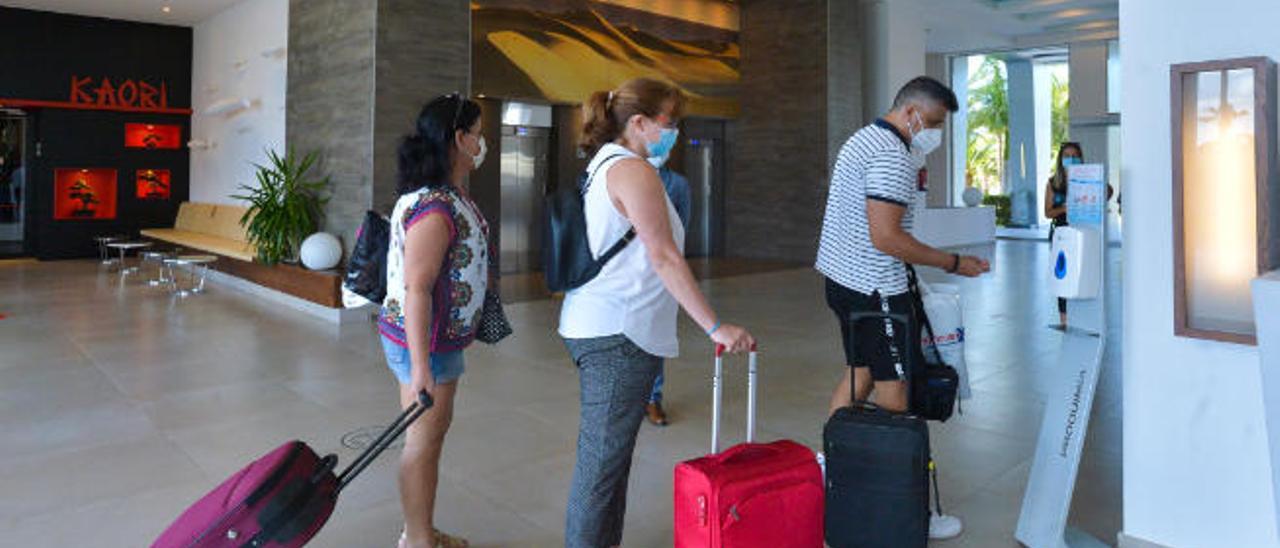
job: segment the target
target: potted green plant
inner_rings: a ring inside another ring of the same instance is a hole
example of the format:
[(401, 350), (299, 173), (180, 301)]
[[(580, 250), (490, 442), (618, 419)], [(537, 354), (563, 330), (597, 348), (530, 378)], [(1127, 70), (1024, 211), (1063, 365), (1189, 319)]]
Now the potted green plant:
[(318, 157), (313, 151), (300, 159), (292, 149), (284, 157), (268, 149), (269, 165), (255, 164), (258, 185), (240, 185), (245, 194), (231, 196), (249, 202), (249, 208), (239, 223), (245, 227), (250, 243), (256, 247), (258, 261), (271, 266), (282, 261), (295, 263), (299, 248), (304, 238), (316, 231), (320, 224), (324, 206), (329, 199), (322, 194), (330, 187), (328, 178), (313, 179), (310, 172)]

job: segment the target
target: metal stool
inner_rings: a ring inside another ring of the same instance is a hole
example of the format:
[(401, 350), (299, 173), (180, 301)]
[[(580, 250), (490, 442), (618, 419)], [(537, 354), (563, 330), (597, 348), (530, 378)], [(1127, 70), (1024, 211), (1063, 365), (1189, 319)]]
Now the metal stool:
[(98, 236), (94, 238), (99, 250), (100, 264), (105, 265), (110, 265), (114, 264), (118, 261), (110, 256), (110, 250), (108, 244), (121, 241), (126, 237), (119, 235), (109, 235), (107, 236)]
[(155, 277), (146, 281), (149, 286), (171, 285), (171, 278), (167, 267), (166, 260), (177, 256), (179, 250), (154, 250), (139, 252), (140, 262), (141, 266), (150, 263), (155, 263)]
[[(206, 275), (210, 265), (218, 260), (218, 256), (208, 255), (182, 255), (163, 261), (169, 269), (170, 286), (172, 293), (180, 297), (186, 297), (203, 292)], [(179, 286), (178, 277), (174, 271), (174, 267), (186, 267), (189, 273), (187, 286)]]
[(106, 244), (108, 248), (118, 249), (120, 253), (120, 257), (118, 267), (118, 271), (123, 275), (131, 274), (139, 270), (138, 266), (128, 267), (126, 259), (126, 255), (129, 250), (142, 249), (152, 246), (151, 242), (132, 241), (134, 242), (114, 242)]

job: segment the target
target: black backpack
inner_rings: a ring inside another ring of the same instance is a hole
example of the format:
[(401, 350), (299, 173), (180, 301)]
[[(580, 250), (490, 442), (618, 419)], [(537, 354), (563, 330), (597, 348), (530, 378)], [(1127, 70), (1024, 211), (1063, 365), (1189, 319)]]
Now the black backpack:
[(349, 259), (343, 284), (345, 288), (377, 305), (381, 305), (386, 295), (386, 273), (390, 234), (390, 224), (388, 220), (374, 211), (367, 211), (363, 222), (357, 233), (355, 246)]
[[(545, 226), (543, 258), (545, 279), (548, 289), (553, 292), (565, 292), (582, 286), (597, 276), (605, 264), (622, 250), (635, 236), (634, 228), (629, 229), (625, 235), (598, 258), (593, 258), (589, 246), (585, 217), (584, 196), (595, 174), (593, 171), (572, 188), (561, 189), (546, 197), (547, 222)], [(597, 166), (597, 170), (613, 158), (624, 156), (619, 154), (608, 157)]]

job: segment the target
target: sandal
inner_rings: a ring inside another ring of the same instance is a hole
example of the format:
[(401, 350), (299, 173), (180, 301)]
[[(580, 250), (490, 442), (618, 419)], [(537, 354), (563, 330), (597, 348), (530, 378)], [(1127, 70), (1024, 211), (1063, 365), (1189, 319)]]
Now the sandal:
[(437, 529), (433, 529), (435, 540), (433, 548), (469, 548), (469, 542), (463, 538), (450, 535), (442, 532)]
[[(437, 529), (433, 529), (434, 541), (432, 548), (469, 548), (469, 542), (464, 539), (443, 533)], [(407, 534), (403, 529), (398, 547), (403, 548), (403, 544), (407, 539)]]

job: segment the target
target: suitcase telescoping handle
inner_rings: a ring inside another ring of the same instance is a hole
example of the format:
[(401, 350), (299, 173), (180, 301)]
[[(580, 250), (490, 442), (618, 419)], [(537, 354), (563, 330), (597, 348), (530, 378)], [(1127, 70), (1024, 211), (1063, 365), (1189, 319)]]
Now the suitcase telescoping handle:
[(355, 459), (337, 478), (339, 492), (375, 460), (392, 443), (403, 434), (412, 423), (433, 406), (434, 401), (430, 394), (424, 389), (418, 394), (418, 399), (405, 409), (392, 424), (388, 426), (371, 445)]
[[(723, 356), (727, 349), (724, 345), (716, 344), (713, 383), (713, 404), (711, 454), (719, 454), (719, 433), (721, 424), (723, 383)], [(758, 358), (757, 346), (753, 344), (750, 350), (748, 361), (748, 400), (746, 441), (749, 443), (754, 441), (756, 410), (756, 389)]]

